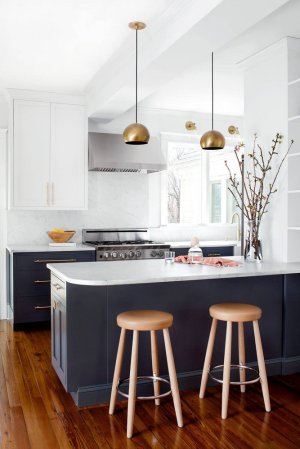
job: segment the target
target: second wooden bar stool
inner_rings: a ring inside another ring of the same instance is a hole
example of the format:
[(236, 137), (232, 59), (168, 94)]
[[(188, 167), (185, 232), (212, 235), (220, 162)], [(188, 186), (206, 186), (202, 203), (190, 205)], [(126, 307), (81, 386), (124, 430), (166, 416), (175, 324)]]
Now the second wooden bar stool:
[[(160, 402), (160, 398), (172, 393), (177, 421), (179, 427), (183, 426), (182, 412), (176, 373), (170, 337), (169, 330), (173, 322), (173, 317), (170, 313), (152, 310), (134, 310), (121, 313), (117, 317), (117, 324), (121, 328), (121, 332), (118, 349), (113, 380), (109, 410), (109, 414), (113, 414), (118, 393), (128, 398), (127, 431), (127, 437), (131, 439), (133, 432), (133, 425), (136, 399), (154, 399), (157, 406)], [(151, 343), (152, 365), (153, 376), (137, 376), (138, 362), (139, 331), (149, 331), (151, 336)], [(129, 383), (129, 391), (128, 395), (119, 390), (119, 385), (129, 379), (120, 379), (125, 343), (125, 338), (127, 329), (133, 331), (131, 359)], [(159, 373), (158, 353), (156, 333), (159, 329), (163, 331), (170, 382), (163, 378), (158, 377)], [(137, 380), (141, 378), (143, 379), (148, 378), (153, 380), (154, 392), (154, 396), (148, 397), (136, 397)], [(170, 383), (171, 390), (160, 395), (160, 382)]]
[[(230, 384), (240, 385), (241, 392), (245, 392), (245, 385), (256, 382), (260, 380), (266, 412), (271, 412), (268, 384), (262, 345), (261, 340), (258, 321), (261, 317), (262, 313), (261, 309), (255, 305), (235, 303), (224, 303), (222, 304), (216, 304), (210, 307), (209, 311), (210, 315), (213, 319), (204, 363), (200, 391), (200, 398), (204, 398), (207, 383), (209, 375), (218, 382), (223, 384), (222, 389), (222, 411), (221, 415), (223, 419), (227, 418), (229, 391)], [(257, 371), (245, 365), (244, 322), (253, 322), (254, 334), (259, 372), (257, 378), (252, 380), (246, 381), (246, 370)], [(212, 356), (218, 320), (227, 321), (224, 361), (224, 365), (219, 365), (211, 369), (210, 367)], [(231, 365), (232, 324), (234, 322), (238, 323), (239, 365)], [(240, 372), (240, 382), (230, 382), (230, 372), (232, 367), (238, 367)], [(212, 371), (218, 368), (223, 368), (223, 381), (212, 376)]]

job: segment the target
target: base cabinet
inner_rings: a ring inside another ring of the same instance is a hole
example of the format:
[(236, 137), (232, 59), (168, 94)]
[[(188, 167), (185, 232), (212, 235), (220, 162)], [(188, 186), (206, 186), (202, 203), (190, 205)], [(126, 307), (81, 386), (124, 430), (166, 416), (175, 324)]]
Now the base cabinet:
[[(205, 257), (218, 257), (233, 256), (234, 254), (234, 247), (232, 246), (223, 246), (219, 247), (203, 247), (202, 249), (204, 258)], [(190, 248), (188, 247), (182, 247), (180, 248), (171, 248), (175, 253), (176, 256), (187, 255)]]
[(300, 274), (291, 274), (285, 276), (284, 293), (284, 327), (283, 350), (284, 365), (283, 366), (283, 374), (292, 374), (300, 371), (300, 328), (299, 324), (300, 310)]
[[(199, 388), (201, 374), (211, 322), (208, 310), (211, 305), (217, 302), (244, 302), (260, 306), (263, 311), (260, 326), (268, 375), (278, 375), (285, 371), (285, 353), (292, 357), (289, 362), (299, 361), (299, 333), (297, 325), (298, 298), (300, 275), (288, 282), (289, 295), (284, 295), (285, 276), (273, 275), (267, 276), (243, 277), (220, 279), (105, 286), (87, 286), (67, 283), (65, 308), (59, 305), (52, 312), (52, 356), (53, 366), (66, 390), (71, 393), (76, 404), (80, 407), (102, 403), (109, 401), (120, 332), (116, 322), (117, 315), (123, 311), (137, 309), (157, 309), (167, 311), (174, 315), (174, 323), (170, 331), (179, 384), (182, 389)], [(141, 332), (139, 358), (139, 375), (149, 375), (152, 371), (148, 332)], [(226, 325), (221, 323), (218, 327), (212, 365), (223, 364)], [(256, 355), (252, 325), (249, 322), (245, 327), (245, 339), (247, 351), (247, 363), (256, 367)], [(126, 337), (126, 344), (121, 377), (128, 377), (130, 371), (131, 335), (129, 331)], [(168, 374), (162, 335), (158, 332), (158, 342), (161, 376)], [(234, 326), (233, 334), (232, 357), (233, 363), (238, 362), (237, 326)], [(300, 372), (300, 364), (293, 364), (293, 372)], [(289, 314), (284, 313), (283, 305), (287, 299), (286, 310)], [(147, 392), (140, 386), (143, 394)], [(150, 386), (145, 383), (145, 390)], [(53, 292), (53, 299), (57, 298)]]
[(81, 396), (80, 387), (107, 384), (107, 356), (108, 352), (107, 341), (107, 286), (99, 287), (65, 284), (53, 274), (51, 280), (51, 327), (52, 349), (52, 365), (65, 389), (72, 394), (76, 403), (80, 404)]
[(66, 385), (66, 362), (67, 364), (66, 355), (67, 339), (66, 332), (66, 309), (65, 304), (62, 299), (52, 292), (51, 295), (51, 330), (52, 359), (52, 364), (55, 370), (63, 385)]
[(78, 251), (73, 251), (29, 252), (8, 254), (7, 252), (7, 268), (9, 289), (8, 300), (8, 310), (9, 318), (15, 328), (31, 323), (46, 322), (50, 322), (51, 315), (50, 310), (50, 272), (47, 267), (47, 263), (69, 262), (86, 262), (95, 260), (95, 251)]

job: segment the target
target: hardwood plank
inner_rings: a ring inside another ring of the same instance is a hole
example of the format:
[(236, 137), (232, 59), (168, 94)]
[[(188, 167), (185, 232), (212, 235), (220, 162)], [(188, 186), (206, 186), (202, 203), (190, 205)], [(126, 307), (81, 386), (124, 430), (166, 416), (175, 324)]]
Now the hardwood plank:
[(221, 420), (221, 389), (218, 385), (208, 388), (206, 397), (200, 401), (197, 391), (181, 392), (181, 398), (184, 421), (184, 428), (178, 428), (171, 398), (162, 399), (160, 406), (155, 406), (153, 401), (145, 401), (137, 402), (134, 423), (134, 434), (131, 440), (126, 438), (127, 402), (117, 402), (115, 415), (108, 416), (108, 406), (102, 406), (78, 409), (75, 405), (70, 395), (66, 393), (51, 365), (51, 346), (49, 330), (13, 331), (7, 322), (0, 321), (0, 449), (7, 449), (183, 449), (294, 449), (300, 447), (300, 374), (289, 376), (281, 376), (269, 379), (272, 408), (271, 414), (265, 412), (259, 383), (249, 387), (245, 394), (241, 394), (238, 387), (230, 389), (228, 416), (226, 420)]

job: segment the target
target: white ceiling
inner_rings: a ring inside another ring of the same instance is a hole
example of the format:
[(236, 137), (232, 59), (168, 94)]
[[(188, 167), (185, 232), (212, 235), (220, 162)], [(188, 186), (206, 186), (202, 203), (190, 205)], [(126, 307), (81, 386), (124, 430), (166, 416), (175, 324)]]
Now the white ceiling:
[[(269, 15), (215, 51), (215, 112), (219, 114), (238, 115), (244, 115), (243, 71), (239, 68), (238, 63), (266, 47), (287, 36), (300, 37), (300, 0), (292, 0), (284, 4)], [(194, 59), (199, 59), (198, 63), (194, 62), (181, 74), (175, 77), (142, 102), (141, 106), (154, 108), (206, 112), (211, 112), (211, 75), (209, 61), (205, 63), (200, 55), (194, 55)]]
[(128, 22), (137, 19), (147, 22), (147, 29), (140, 37), (140, 90), (141, 106), (153, 108), (210, 112), (210, 50), (215, 50), (215, 113), (238, 115), (243, 114), (243, 77), (236, 63), (287, 35), (300, 37), (300, 0), (207, 0), (100, 0), (0, 0), (0, 88), (8, 87), (69, 93), (79, 93), (89, 90), (89, 114), (96, 118), (112, 121), (134, 105), (134, 41), (131, 30), (127, 27)]
[(173, 4), (176, 0), (122, 0), (0, 0), (0, 87), (23, 88), (27, 89), (46, 90), (68, 93), (78, 93), (84, 90), (95, 74), (119, 48), (130, 32), (127, 25), (130, 21), (138, 19), (151, 22)]
[[(201, 65), (199, 64), (184, 71), (181, 75), (176, 77), (142, 102), (140, 106), (160, 109), (164, 109), (188, 111), (198, 111), (204, 113), (211, 113), (211, 71), (207, 64)], [(223, 66), (217, 65), (215, 56), (214, 85), (214, 110), (216, 114), (233, 115), (243, 115), (244, 111), (243, 92), (243, 74), (235, 65)]]

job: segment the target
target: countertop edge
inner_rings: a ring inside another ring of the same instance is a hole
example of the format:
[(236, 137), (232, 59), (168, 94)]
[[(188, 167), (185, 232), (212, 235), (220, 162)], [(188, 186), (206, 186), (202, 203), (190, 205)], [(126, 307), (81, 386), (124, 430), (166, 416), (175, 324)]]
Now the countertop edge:
[(6, 245), (7, 250), (10, 254), (19, 253), (26, 253), (49, 252), (62, 252), (83, 251), (95, 251), (94, 247), (82, 244), (79, 244), (75, 246), (61, 247), (63, 246), (49, 246), (46, 244), (44, 245)]
[[(271, 276), (293, 274), (300, 274), (300, 268), (290, 269), (268, 270), (261, 273), (257, 272), (247, 273), (243, 272), (237, 273), (236, 271), (232, 273), (228, 272), (222, 273), (223, 272), (207, 274), (201, 274), (178, 277), (178, 276), (171, 277), (151, 278), (153, 277), (124, 280), (109, 280), (105, 279), (101, 280), (75, 279), (64, 274), (50, 264), (47, 264), (47, 268), (55, 275), (64, 281), (75, 285), (96, 286), (132, 285), (139, 284), (161, 283), (168, 282), (180, 282), (195, 281), (232, 278), (257, 277), (266, 276)], [(222, 270), (222, 268), (218, 268), (218, 270)]]

